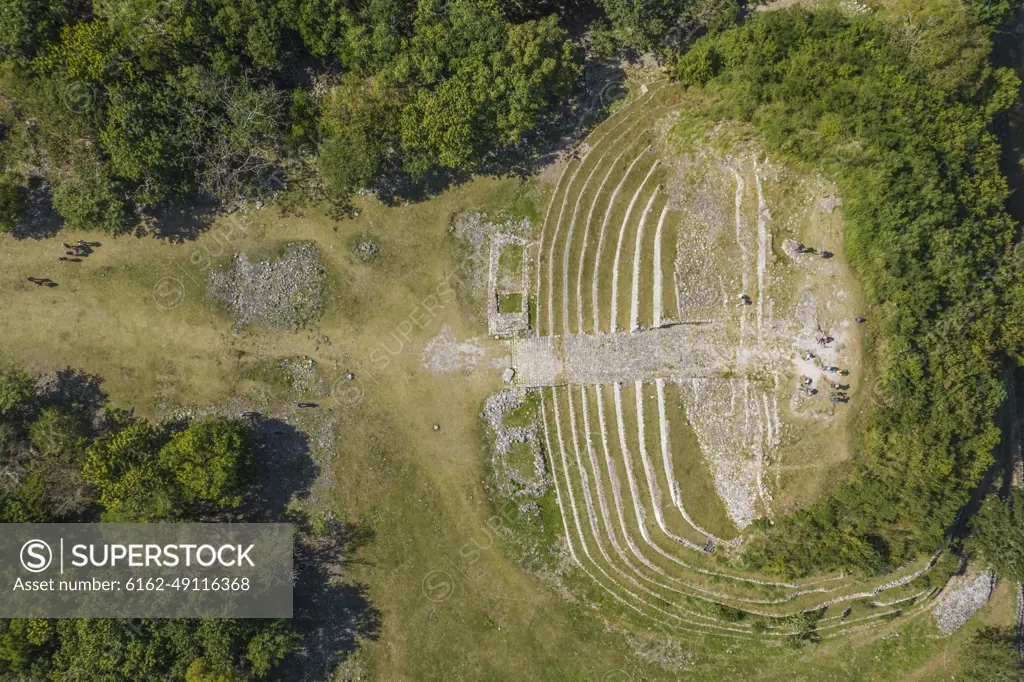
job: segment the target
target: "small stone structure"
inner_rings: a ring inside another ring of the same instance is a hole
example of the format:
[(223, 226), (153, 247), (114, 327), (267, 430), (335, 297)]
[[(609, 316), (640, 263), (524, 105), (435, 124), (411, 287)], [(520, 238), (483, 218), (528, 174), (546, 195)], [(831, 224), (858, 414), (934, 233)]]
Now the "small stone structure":
[[(529, 330), (529, 324), (527, 276), (527, 261), (526, 254), (529, 244), (527, 240), (521, 237), (505, 233), (492, 235), (491, 241), (487, 299), (488, 332), (492, 337), (508, 338), (518, 334), (526, 334)], [(503, 276), (499, 266), (502, 253), (510, 246), (518, 246), (524, 251), (519, 276)], [(500, 302), (503, 296), (517, 294), (521, 297), (521, 310), (514, 312), (502, 312)]]

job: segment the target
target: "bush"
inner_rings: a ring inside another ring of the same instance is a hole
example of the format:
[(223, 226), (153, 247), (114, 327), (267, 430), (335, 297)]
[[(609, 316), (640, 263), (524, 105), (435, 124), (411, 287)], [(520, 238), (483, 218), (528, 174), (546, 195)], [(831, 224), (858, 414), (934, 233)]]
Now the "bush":
[(238, 507), (253, 478), (249, 429), (243, 422), (211, 417), (193, 423), (184, 431), (174, 435), (168, 444), (161, 449), (159, 457), (160, 463), (180, 485), (185, 499), (191, 502), (212, 502), (225, 507)]
[(2, 173), (0, 177), (0, 233), (11, 233), (17, 225), (20, 216), (24, 209), (27, 192), (12, 173)]
[(103, 163), (95, 162), (75, 167), (67, 178), (55, 187), (52, 194), (53, 206), (74, 229), (100, 230), (115, 235), (124, 232), (128, 227), (127, 205), (116, 183)]
[(35, 399), (37, 395), (33, 379), (25, 373), (15, 368), (0, 368), (0, 419), (7, 421), (18, 421), (22, 419), (32, 410)]
[(965, 548), (971, 555), (977, 555), (1002, 578), (1014, 582), (1024, 582), (1024, 492), (1016, 488), (1003, 500), (996, 494), (990, 494), (983, 503), (980, 509), (969, 521), (969, 534), (965, 542)]

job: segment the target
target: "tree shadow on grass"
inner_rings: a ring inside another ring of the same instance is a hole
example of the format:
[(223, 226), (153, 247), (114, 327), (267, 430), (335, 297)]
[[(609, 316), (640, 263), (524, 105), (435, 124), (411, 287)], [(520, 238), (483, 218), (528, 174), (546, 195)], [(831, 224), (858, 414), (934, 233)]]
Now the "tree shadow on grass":
[(163, 239), (175, 243), (194, 240), (210, 228), (222, 208), (221, 203), (209, 196), (197, 196), (187, 201), (166, 201), (156, 206), (151, 213), (152, 220), (145, 232), (159, 239)]
[(319, 473), (319, 468), (312, 459), (308, 436), (293, 426), (281, 420), (251, 412), (247, 417), (253, 433), (253, 447), (257, 480), (254, 492), (249, 495), (241, 511), (242, 516), (252, 522), (279, 522), (292, 499), (303, 499), (309, 495), (309, 490)]
[(101, 430), (104, 409), (107, 405), (108, 397), (101, 387), (103, 379), (101, 375), (84, 372), (70, 368), (42, 375), (39, 380), (39, 400), (42, 407), (59, 407), (63, 412), (72, 414), (93, 425), (96, 430)]
[(336, 668), (355, 651), (360, 641), (379, 637), (381, 614), (370, 602), (366, 586), (345, 579), (344, 569), (355, 561), (354, 553), (373, 539), (373, 533), (365, 527), (332, 520), (314, 527), (307, 515), (289, 505), (293, 500), (306, 498), (320, 471), (311, 456), (308, 435), (284, 421), (257, 413), (247, 413), (246, 418), (252, 429), (258, 481), (254, 493), (248, 496), (238, 514), (248, 522), (292, 522), (296, 531), (294, 562), (294, 626), (302, 636), (301, 649), (285, 661), (273, 676), (276, 680), (330, 680)]
[[(1004, 112), (1000, 113), (993, 122), (993, 126), (1002, 143), (1000, 165), (1010, 187), (1009, 211), (1019, 221), (1024, 221), (1024, 102), (1020, 96), (1015, 103)], [(1019, 77), (1024, 77), (1024, 4), (1015, 10), (1014, 19), (1008, 24), (995, 31), (992, 35), (993, 47), (992, 60), (996, 66), (1014, 69)], [(1024, 95), (1024, 84), (1019, 91)]]
[(57, 234), (63, 226), (64, 221), (62, 217), (52, 206), (51, 196), (48, 186), (42, 183), (29, 190), (24, 210), (11, 234), (18, 240), (31, 239), (39, 240), (51, 238)]
[(370, 603), (367, 586), (343, 579), (344, 569), (355, 560), (354, 553), (373, 539), (373, 532), (363, 526), (331, 520), (316, 534), (303, 535), (297, 540), (295, 557), (296, 573), (294, 624), (303, 637), (302, 650), (283, 665), (278, 677), (283, 680), (331, 680), (337, 667), (355, 652), (361, 641), (378, 639), (381, 627), (381, 612)]

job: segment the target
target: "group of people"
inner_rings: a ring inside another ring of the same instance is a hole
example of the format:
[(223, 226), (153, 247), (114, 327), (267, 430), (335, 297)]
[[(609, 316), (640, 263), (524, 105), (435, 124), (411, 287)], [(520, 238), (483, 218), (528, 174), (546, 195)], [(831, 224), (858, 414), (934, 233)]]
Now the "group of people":
[(87, 256), (91, 253), (93, 244), (89, 244), (80, 238), (74, 246), (66, 242), (62, 242), (62, 246), (65, 250), (63, 256), (58, 257), (58, 261), (63, 262), (80, 262), (80, 258)]
[[(94, 247), (99, 245), (98, 241), (90, 243), (80, 238), (75, 245), (64, 242), (61, 244), (64, 250), (64, 255), (58, 257), (57, 260), (62, 263), (67, 262), (80, 262), (82, 257), (87, 256), (92, 253)], [(28, 276), (27, 280), (37, 286), (55, 287), (58, 284), (49, 278), (41, 278)]]
[[(849, 384), (831, 383), (830, 402), (836, 402), (845, 403), (849, 401), (849, 395), (846, 391), (850, 388)], [(809, 396), (815, 396), (819, 391), (813, 387), (813, 380), (809, 377), (803, 376), (798, 391), (803, 394)], [(837, 370), (840, 375), (845, 376), (849, 374), (848, 370)], [(828, 371), (836, 368), (826, 367), (825, 370)]]
[[(796, 255), (809, 254), (816, 254), (819, 252), (813, 247), (808, 247), (801, 243), (797, 243), (795, 251)], [(821, 252), (821, 256), (826, 259), (831, 259), (835, 255), (831, 252), (826, 250)]]
[(806, 376), (802, 378), (801, 385), (798, 389), (801, 393), (810, 396), (817, 395), (818, 390), (812, 387), (813, 382), (811, 378)]
[[(829, 396), (830, 401), (834, 403), (845, 403), (849, 401), (849, 395), (846, 391), (850, 388), (850, 384), (830, 383), (831, 390)], [(817, 395), (818, 391), (812, 386), (813, 382), (809, 377), (803, 376), (798, 391), (809, 396)], [(829, 335), (819, 327), (817, 331), (816, 342), (818, 346), (825, 347), (834, 342), (834, 338)], [(844, 377), (850, 374), (849, 369), (842, 369), (836, 366), (827, 365), (822, 367), (823, 372)], [(814, 352), (808, 351), (803, 356), (804, 360), (808, 361), (817, 357)], [(864, 318), (857, 318), (858, 323)]]

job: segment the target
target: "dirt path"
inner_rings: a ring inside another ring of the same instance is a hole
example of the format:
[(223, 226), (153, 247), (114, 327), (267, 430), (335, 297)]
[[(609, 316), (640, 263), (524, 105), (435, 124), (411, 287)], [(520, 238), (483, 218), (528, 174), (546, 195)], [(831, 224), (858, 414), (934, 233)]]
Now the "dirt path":
[(789, 359), (772, 355), (767, 349), (748, 348), (734, 356), (732, 349), (717, 342), (723, 333), (723, 323), (709, 323), (700, 325), (678, 325), (640, 331), (635, 333), (621, 332), (592, 335), (588, 334), (550, 337), (530, 337), (516, 340), (511, 345), (511, 365), (516, 371), (516, 384), (523, 387), (646, 381), (661, 379), (719, 378), (726, 372), (746, 373), (758, 371), (770, 372)]

